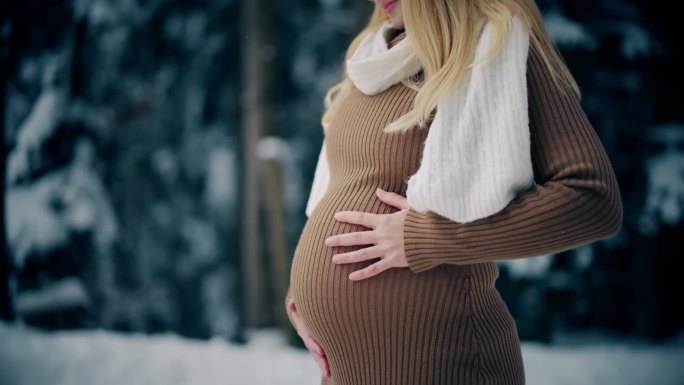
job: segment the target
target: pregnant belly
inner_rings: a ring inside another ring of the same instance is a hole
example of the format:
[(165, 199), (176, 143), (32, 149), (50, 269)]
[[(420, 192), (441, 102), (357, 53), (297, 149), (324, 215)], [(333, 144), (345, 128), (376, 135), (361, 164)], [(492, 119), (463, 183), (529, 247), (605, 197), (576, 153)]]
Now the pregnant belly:
[[(334, 202), (343, 202), (345, 194), (326, 196), (312, 213), (305, 225), (295, 250), (290, 278), (292, 294), (298, 309), (299, 316), (308, 326), (312, 335), (324, 347), (333, 371), (336, 365), (343, 365), (350, 360), (358, 349), (379, 349), (394, 353), (402, 350), (400, 346), (381, 346), (387, 341), (398, 343), (408, 340), (417, 328), (427, 328), (425, 314), (429, 314), (429, 322), (440, 327), (459, 328), (468, 316), (464, 306), (468, 282), (468, 266), (440, 265), (426, 272), (415, 274), (407, 267), (390, 268), (370, 278), (358, 281), (349, 280), (348, 275), (378, 261), (378, 259), (346, 264), (334, 264), (331, 259), (333, 255), (371, 246), (369, 245), (339, 246), (331, 247), (323, 243), (329, 235), (372, 230), (361, 225), (337, 221), (333, 216), (335, 212), (345, 210), (385, 213), (392, 213), (398, 209), (381, 202), (370, 191), (369, 198), (353, 207), (342, 207)], [(442, 331), (422, 333), (420, 338), (443, 339)]]
[(296, 303), (300, 317), (306, 322), (315, 338), (320, 339), (322, 343), (332, 343), (332, 338), (339, 333), (343, 326), (339, 325), (340, 311), (348, 313), (343, 317), (348, 317), (355, 311), (361, 310), (357, 306), (353, 308), (352, 297), (359, 294), (361, 290), (368, 290), (368, 282), (348, 280), (349, 273), (363, 268), (377, 261), (378, 259), (346, 264), (336, 264), (332, 262), (332, 255), (352, 251), (370, 245), (338, 246), (333, 247), (325, 245), (325, 239), (332, 235), (352, 232), (372, 230), (365, 226), (337, 221), (333, 216), (337, 211), (373, 211), (366, 206), (375, 206), (375, 212), (383, 212), (376, 209), (379, 204), (371, 205), (361, 203), (354, 206), (344, 207), (334, 202), (340, 202), (340, 195), (329, 195), (321, 200), (305, 224), (296, 247), (293, 258), (290, 279), (291, 290)]
[[(333, 255), (367, 247), (371, 245), (338, 246), (330, 247), (323, 243), (330, 235), (372, 230), (361, 225), (337, 221), (333, 216), (338, 211), (360, 211), (387, 214), (398, 210), (379, 200), (370, 189), (361, 197), (342, 190), (326, 195), (311, 214), (304, 227), (294, 253), (290, 278), (291, 291), (301, 320), (308, 326), (312, 336), (325, 350), (335, 385), (369, 383), (416, 384), (410, 378), (423, 378), (420, 383), (442, 384), (461, 383), (455, 379), (447, 379), (447, 373), (471, 373), (473, 363), (477, 361), (489, 372), (500, 373), (511, 368), (506, 360), (500, 360), (496, 355), (489, 359), (479, 356), (473, 331), (475, 323), (485, 328), (487, 337), (497, 349), (517, 359), (516, 364), (521, 367), (519, 344), (513, 319), (494, 287), (498, 271), (494, 262), (470, 265), (442, 264), (422, 273), (414, 273), (407, 267), (390, 268), (372, 277), (358, 281), (349, 280), (347, 275), (379, 261), (375, 259), (349, 264), (334, 264), (331, 259)], [(381, 382), (392, 374), (403, 381)], [(431, 378), (432, 374), (445, 374), (445, 379)], [(378, 378), (364, 378), (370, 373)]]

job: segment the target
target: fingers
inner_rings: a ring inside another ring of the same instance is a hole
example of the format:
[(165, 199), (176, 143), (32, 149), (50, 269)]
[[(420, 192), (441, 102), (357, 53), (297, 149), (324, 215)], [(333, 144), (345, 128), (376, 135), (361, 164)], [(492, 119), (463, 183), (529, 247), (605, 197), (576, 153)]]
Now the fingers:
[(349, 274), (349, 279), (354, 280), (360, 280), (369, 278), (374, 276), (392, 267), (391, 262), (388, 258), (384, 258), (379, 261), (372, 264), (362, 269), (353, 272)]
[(326, 357), (325, 356), (321, 356), (314, 353), (313, 355), (314, 359), (317, 363), (321, 369), (325, 377), (330, 377), (330, 371), (329, 364)]
[(287, 310), (289, 310), (291, 312), (295, 312), (297, 311), (296, 306), (296, 304), (293, 298), (290, 298), (288, 301), (287, 306)]
[(329, 377), (331, 376), (331, 372), (328, 360), (326, 356), (320, 357), (323, 364), (323, 375), (327, 377)]
[(286, 310), (286, 313), (289, 320), (292, 326), (296, 328), (296, 326), (295, 322), (293, 318), (293, 316), (295, 313), (295, 312), (288, 310)]
[(330, 376), (330, 370), (329, 365), (326, 354), (323, 349), (320, 345), (314, 338), (309, 335), (308, 338), (310, 345), (307, 345), (321, 368), (325, 376)]
[(320, 344), (313, 339), (310, 335), (308, 339), (310, 344), (306, 346), (310, 351), (316, 361), (323, 372), (323, 376), (330, 377), (330, 365), (328, 362), (328, 358), (322, 348)]
[(334, 218), (340, 221), (351, 223), (358, 224), (371, 228), (375, 228), (379, 222), (379, 215), (372, 213), (360, 211), (340, 211), (335, 214)]
[(405, 209), (409, 207), (407, 203), (407, 198), (401, 195), (392, 192), (386, 191), (380, 188), (376, 188), (376, 194), (380, 200), (392, 206), (396, 207), (400, 209)]
[(292, 317), (295, 323), (295, 326), (298, 334), (303, 341), (308, 350), (319, 355), (326, 355), (322, 347), (310, 334), (306, 326), (300, 319), (296, 312), (292, 313)]
[(321, 356), (325, 356), (325, 353), (321, 346), (309, 335), (304, 335), (303, 340), (306, 346), (311, 352)]
[(299, 336), (303, 341), (306, 347), (311, 353), (326, 377), (330, 377), (330, 370), (328, 361), (324, 350), (320, 344), (310, 334), (307, 327), (305, 325), (300, 319), (297, 313), (293, 311), (292, 316), (295, 323), (295, 327)]
[(298, 314), (295, 312), (291, 312), (290, 315), (290, 317), (294, 326), (297, 331), (297, 332), (301, 337), (300, 331), (300, 327)]
[(326, 238), (325, 243), (328, 246), (341, 246), (362, 245), (373, 244), (375, 240), (375, 233), (372, 231), (362, 231), (358, 232), (354, 232), (334, 235)]
[(383, 253), (379, 246), (375, 245), (377, 246), (368, 247), (360, 249), (345, 253), (338, 254), (332, 255), (332, 261), (338, 264), (351, 263), (358, 262), (380, 257), (384, 254)]

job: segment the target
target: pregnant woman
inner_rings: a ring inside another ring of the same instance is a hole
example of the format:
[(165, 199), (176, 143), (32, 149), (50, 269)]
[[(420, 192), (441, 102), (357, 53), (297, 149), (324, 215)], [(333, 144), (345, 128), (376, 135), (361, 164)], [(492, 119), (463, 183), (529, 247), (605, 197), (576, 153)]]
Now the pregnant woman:
[(600, 140), (581, 107), (579, 89), (549, 37), (533, 0), (375, 0), (375, 9), (366, 28), (351, 43), (346, 55), (344, 79), (328, 91), (322, 123), (325, 133), (306, 210), (308, 218), (295, 251), (285, 306), (289, 318), (322, 370), (321, 385), (525, 384), (525, 377), (518, 334), (513, 318), (494, 285), (499, 272), (495, 261), (547, 255), (613, 236), (622, 225), (622, 204), (614, 172)]

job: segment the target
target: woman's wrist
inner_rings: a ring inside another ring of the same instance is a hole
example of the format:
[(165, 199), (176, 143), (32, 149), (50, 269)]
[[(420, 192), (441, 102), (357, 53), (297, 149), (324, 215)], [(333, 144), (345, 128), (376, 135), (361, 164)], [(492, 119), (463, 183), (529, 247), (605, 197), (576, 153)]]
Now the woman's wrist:
[(403, 230), (404, 254), (409, 268), (412, 272), (417, 273), (429, 270), (438, 264), (430, 259), (430, 252), (424, 252), (434, 247), (431, 235), (435, 234), (436, 230), (434, 227), (436, 223), (434, 213), (430, 211), (426, 213), (422, 213), (410, 208), (409, 209), (404, 219)]

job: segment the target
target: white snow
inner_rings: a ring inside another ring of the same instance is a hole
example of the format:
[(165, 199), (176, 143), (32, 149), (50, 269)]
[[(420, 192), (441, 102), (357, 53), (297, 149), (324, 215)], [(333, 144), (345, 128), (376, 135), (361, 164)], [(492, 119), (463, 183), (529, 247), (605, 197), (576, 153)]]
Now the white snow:
[(90, 297), (80, 280), (74, 277), (68, 277), (46, 286), (44, 288), (22, 292), (17, 295), (16, 302), (17, 313), (24, 315), (37, 312), (54, 311), (81, 306), (85, 307), (90, 304)]
[(641, 26), (635, 23), (624, 23), (622, 28), (623, 32), (623, 39), (621, 45), (621, 51), (624, 57), (629, 60), (634, 60), (640, 57), (648, 58), (653, 50), (652, 46), (653, 39), (648, 31)]
[(596, 49), (598, 45), (596, 37), (584, 26), (580, 23), (566, 17), (560, 10), (552, 9), (543, 15), (544, 23), (549, 34), (556, 44), (573, 48), (580, 47), (591, 51)]
[(30, 185), (9, 186), (6, 193), (6, 210), (7, 236), (16, 266), (21, 269), (29, 256), (34, 252), (41, 253), (67, 243), (72, 231), (93, 231), (95, 245), (101, 250), (108, 250), (119, 234), (118, 223), (107, 192), (99, 176), (93, 168), (94, 160), (93, 145), (89, 140), (83, 139), (77, 143), (74, 159), (72, 163), (40, 178)]
[[(242, 346), (228, 343), (218, 337), (209, 341), (188, 340), (172, 335), (151, 336), (136, 334), (122, 334), (104, 331), (82, 331), (44, 332), (0, 322), (0, 384), (105, 385), (150, 385), (201, 384), (272, 385), (319, 385), (321, 372), (307, 351), (286, 346), (284, 334), (276, 329), (260, 329), (249, 333), (249, 344)], [(684, 380), (684, 346), (680, 343), (653, 345), (613, 342), (607, 343), (595, 338), (589, 343), (551, 347), (533, 343), (522, 343), (526, 370), (527, 384), (537, 385), (603, 385), (682, 384)]]
[(263, 161), (271, 160), (277, 162), (280, 167), (283, 191), (284, 209), (286, 212), (286, 216), (290, 218), (299, 214), (294, 210), (299, 210), (302, 197), (306, 196), (301, 190), (301, 178), (300, 167), (296, 164), (295, 151), (297, 144), (288, 141), (276, 136), (265, 136), (260, 138), (256, 146), (256, 152), (257, 158)]
[(126, 335), (103, 331), (88, 331), (47, 333), (0, 323), (0, 385), (27, 385), (32, 384), (73, 385), (85, 384), (92, 385), (172, 385), (189, 384), (208, 385), (215, 384), (256, 385), (260, 384), (299, 385), (317, 385), (320, 381), (318, 367), (306, 351), (301, 351), (286, 346), (283, 335), (273, 331), (260, 331), (252, 336), (248, 345), (244, 347), (227, 343), (218, 338), (207, 341), (188, 340), (172, 335), (147, 336), (143, 335)]
[(239, 163), (235, 151), (226, 144), (220, 144), (210, 150), (206, 165), (206, 185), (204, 199), (211, 211), (219, 213), (225, 217), (229, 216), (234, 211), (238, 194), (237, 184), (238, 176), (238, 171), (237, 164)]
[(6, 184), (13, 183), (22, 178), (27, 177), (31, 166), (31, 162), (37, 160), (31, 158), (39, 156), (38, 151), (40, 146), (52, 133), (55, 129), (63, 113), (66, 109), (66, 101), (64, 93), (59, 89), (51, 87), (46, 87), (42, 92), (34, 104), (31, 111), (27, 117), (22, 123), (18, 130), (15, 148), (9, 153), (6, 177)]
[(46, 251), (66, 243), (69, 235), (68, 229), (64, 224), (64, 218), (52, 208), (51, 204), (59, 194), (65, 184), (66, 173), (62, 172), (57, 172), (45, 176), (33, 184), (27, 187), (21, 186), (10, 188), (6, 192), (6, 208), (5, 219), (8, 242), (11, 249), (15, 266), (22, 268), (28, 256), (33, 252), (39, 252)]
[(647, 161), (647, 167), (649, 186), (646, 206), (644, 210), (647, 212), (655, 212), (661, 221), (673, 226), (679, 223), (684, 215), (684, 152), (680, 151), (673, 151), (654, 156)]
[(540, 278), (547, 274), (552, 260), (551, 255), (544, 255), (546, 256), (541, 256), (529, 258), (522, 258), (496, 261), (501, 266), (507, 266), (511, 275), (512, 276), (518, 278)]
[(680, 122), (672, 122), (650, 127), (649, 131), (648, 140), (662, 145), (666, 148), (661, 152), (650, 157), (646, 162), (646, 171), (648, 179), (646, 201), (640, 217), (640, 230), (643, 234), (654, 236), (657, 232), (659, 223), (664, 223), (673, 226), (679, 224), (684, 216), (684, 152), (679, 148), (684, 142), (684, 125)]
[(549, 348), (539, 344), (525, 343), (523, 349), (528, 384), (576, 385), (580, 384), (593, 385), (606, 385), (617, 384), (626, 385), (649, 384), (672, 385), (684, 383), (684, 369), (681, 364), (684, 360), (684, 347), (632, 347), (620, 344), (601, 344), (586, 346), (555, 348)]

